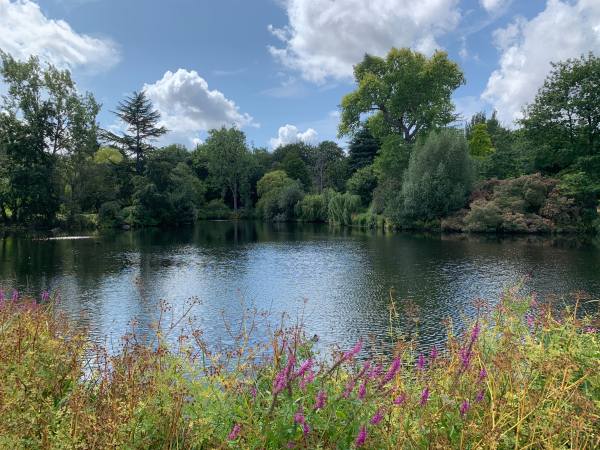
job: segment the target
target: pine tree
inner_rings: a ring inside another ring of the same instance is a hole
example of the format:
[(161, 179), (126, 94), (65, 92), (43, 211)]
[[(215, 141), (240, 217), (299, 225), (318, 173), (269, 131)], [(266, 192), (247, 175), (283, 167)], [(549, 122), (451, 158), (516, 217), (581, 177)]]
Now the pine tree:
[(135, 158), (136, 173), (139, 175), (143, 174), (144, 164), (148, 152), (154, 148), (150, 143), (152, 141), (168, 132), (164, 126), (158, 126), (160, 119), (160, 113), (154, 109), (152, 104), (143, 91), (134, 93), (124, 101), (120, 102), (115, 113), (127, 126), (127, 131), (120, 136), (108, 131), (104, 131), (104, 139), (110, 143), (116, 145), (124, 151), (132, 154)]
[(349, 165), (352, 172), (354, 172), (373, 163), (373, 161), (380, 147), (378, 140), (373, 136), (367, 127), (362, 127), (356, 134), (350, 143), (349, 148)]

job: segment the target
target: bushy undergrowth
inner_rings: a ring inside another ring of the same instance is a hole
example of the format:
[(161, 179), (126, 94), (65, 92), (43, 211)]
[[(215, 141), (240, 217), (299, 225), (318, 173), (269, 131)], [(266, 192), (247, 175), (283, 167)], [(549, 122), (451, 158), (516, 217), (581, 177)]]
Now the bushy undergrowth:
[(182, 336), (175, 345), (166, 346), (159, 331), (155, 341), (142, 345), (135, 335), (125, 336), (121, 351), (113, 355), (88, 343), (83, 332), (77, 332), (50, 307), (15, 296), (0, 300), (0, 448), (79, 448), (83, 449), (210, 448), (446, 448), (598, 448), (600, 403), (600, 344), (593, 317), (578, 318), (576, 309), (557, 314), (531, 296), (521, 296), (515, 288), (504, 293), (498, 305), (480, 316), (460, 336), (449, 332), (446, 348), (415, 355), (411, 344), (399, 342), (386, 360), (368, 359), (360, 341), (351, 349), (335, 352), (328, 358), (319, 357), (298, 327), (276, 331), (268, 344), (252, 345), (248, 330), (256, 326), (254, 319), (237, 328), (227, 327), (237, 346), (227, 351), (211, 351), (198, 330)]

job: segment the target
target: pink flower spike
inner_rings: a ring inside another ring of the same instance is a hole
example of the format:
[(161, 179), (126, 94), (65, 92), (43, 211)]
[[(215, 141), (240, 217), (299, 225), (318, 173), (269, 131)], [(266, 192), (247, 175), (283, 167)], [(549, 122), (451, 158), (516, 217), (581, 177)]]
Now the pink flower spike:
[(482, 390), (480, 390), (477, 395), (476, 398), (476, 402), (481, 402), (484, 398), (484, 391)]
[(361, 351), (362, 347), (362, 340), (359, 340), (352, 349), (344, 353), (343, 358), (343, 360), (348, 360), (354, 358)]
[(365, 381), (359, 386), (358, 397), (361, 401), (362, 400), (365, 398), (366, 394), (366, 381)]
[(382, 409), (378, 409), (373, 417), (371, 418), (370, 423), (373, 425), (378, 425), (381, 421), (383, 418), (383, 414), (381, 410)]
[(403, 393), (394, 399), (393, 403), (396, 405), (402, 405), (406, 400), (406, 394)]
[(464, 400), (461, 405), (460, 408), (460, 414), (463, 418), (466, 415), (470, 407), (468, 400)]
[(401, 362), (399, 358), (396, 358), (392, 363), (385, 376), (381, 383), (382, 385), (386, 384), (392, 380), (395, 376), (400, 368)]
[(425, 366), (426, 364), (424, 355), (422, 353), (420, 354), (419, 355), (417, 361), (416, 368), (421, 371), (425, 369)]
[(327, 395), (325, 391), (319, 391), (316, 397), (314, 409), (317, 410), (321, 409), (325, 406), (327, 398)]
[(239, 436), (241, 429), (241, 425), (237, 423), (233, 426), (233, 427), (231, 431), (228, 436), (228, 440), (232, 441), (236, 440)]
[(485, 368), (482, 368), (480, 371), (478, 379), (479, 383), (480, 382), (487, 377), (487, 372)]
[(430, 357), (432, 361), (436, 359), (438, 355), (438, 351), (436, 346), (434, 345), (431, 349), (430, 353)]
[(426, 404), (429, 398), (429, 394), (430, 395), (428, 387), (426, 387), (422, 392), (421, 396), (420, 405), (423, 406)]
[(355, 441), (355, 446), (358, 447), (362, 447), (365, 443), (367, 436), (367, 432), (366, 425), (365, 427), (364, 425), (360, 427), (359, 432)]
[(313, 362), (312, 359), (309, 359), (305, 361), (304, 362), (301, 366), (298, 371), (295, 375), (295, 377), (300, 377), (304, 375), (304, 373), (311, 369), (312, 367)]

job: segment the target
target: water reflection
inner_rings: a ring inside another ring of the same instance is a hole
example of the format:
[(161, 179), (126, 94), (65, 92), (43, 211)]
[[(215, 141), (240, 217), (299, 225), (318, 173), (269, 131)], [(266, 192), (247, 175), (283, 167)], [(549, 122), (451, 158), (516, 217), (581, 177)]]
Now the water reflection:
[(474, 314), (474, 298), (495, 299), (501, 290), (529, 274), (528, 288), (543, 294), (554, 293), (563, 296), (578, 290), (585, 290), (597, 298), (600, 294), (600, 247), (594, 241), (532, 237), (494, 238), (453, 235), (402, 234), (392, 235), (348, 229), (332, 229), (327, 226), (244, 222), (206, 222), (192, 229), (149, 230), (100, 234), (88, 239), (66, 240), (37, 240), (16, 236), (0, 237), (0, 286), (38, 293), (44, 289), (61, 292), (63, 299), (61, 308), (97, 340), (112, 342), (127, 329), (134, 316), (144, 330), (157, 320), (159, 300), (166, 299), (181, 311), (186, 300), (196, 295), (202, 302), (193, 311), (196, 322), (210, 340), (227, 339), (223, 331), (221, 312), (234, 321), (242, 315), (241, 299), (272, 312), (274, 317), (285, 311), (294, 319), (303, 312), (309, 333), (319, 335), (323, 344), (351, 345), (359, 336), (372, 335), (380, 343), (388, 342), (390, 298), (395, 299), (400, 313), (399, 321), (407, 335), (418, 333), (420, 344), (426, 347), (444, 340), (445, 332), (442, 322), (449, 317), (460, 325), (462, 318)]

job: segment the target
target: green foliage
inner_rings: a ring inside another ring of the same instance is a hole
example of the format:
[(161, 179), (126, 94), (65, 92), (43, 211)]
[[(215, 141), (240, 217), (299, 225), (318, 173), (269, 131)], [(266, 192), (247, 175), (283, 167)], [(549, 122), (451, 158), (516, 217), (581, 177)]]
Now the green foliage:
[(600, 58), (590, 54), (577, 59), (572, 59), (553, 64), (553, 69), (546, 79), (532, 104), (527, 107), (522, 123), (532, 154), (534, 169), (553, 174), (570, 167), (581, 157), (597, 155), (600, 151)]
[(283, 170), (277, 170), (265, 174), (257, 184), (257, 191), (259, 198), (257, 205), (257, 209), (262, 217), (268, 221), (284, 221), (293, 219), (297, 203), (302, 199), (303, 193), (302, 189), (298, 180), (292, 180)]
[(493, 146), (491, 138), (487, 130), (487, 126), (485, 123), (481, 123), (474, 126), (471, 131), (471, 135), (468, 142), (470, 155), (475, 158), (481, 158), (481, 159), (489, 157), (495, 150)]
[(296, 215), (301, 221), (308, 222), (328, 222), (328, 199), (327, 190), (325, 193), (319, 194), (306, 195), (297, 205)]
[[(266, 343), (247, 331), (232, 335), (231, 351), (201, 341), (194, 344), (182, 337), (176, 346), (167, 345), (160, 333), (145, 340), (132, 333), (116, 352), (94, 346), (50, 305), (40, 305), (31, 300), (3, 301), (0, 305), (0, 448), (140, 448), (256, 448), (275, 449), (295, 447), (328, 449), (347, 448), (597, 448), (600, 401), (600, 345), (596, 315), (583, 315), (576, 310), (556, 311), (554, 306), (512, 288), (504, 292), (499, 302), (483, 304), (486, 314), (476, 316), (460, 335), (449, 326), (446, 349), (417, 356), (410, 342), (401, 341), (397, 319), (390, 322), (390, 337), (396, 341), (395, 352), (385, 359), (368, 356), (359, 342), (354, 348), (320, 355), (300, 327), (274, 330)], [(247, 311), (240, 330), (255, 330), (260, 317)], [(202, 330), (193, 330), (193, 336), (202, 336)]]
[(229, 191), (232, 197), (234, 214), (237, 214), (239, 197), (241, 186), (247, 182), (249, 174), (248, 171), (249, 151), (246, 144), (246, 138), (244, 133), (235, 127), (229, 128), (222, 127), (221, 129), (210, 130), (208, 139), (203, 145), (206, 156), (206, 163), (208, 171), (214, 183), (220, 187)]
[(150, 153), (154, 148), (151, 142), (160, 137), (168, 132), (166, 128), (158, 125), (160, 121), (160, 113), (154, 109), (152, 103), (146, 96), (145, 91), (134, 92), (117, 106), (116, 115), (127, 127), (127, 131), (120, 136), (110, 131), (104, 131), (103, 136), (104, 140), (132, 154), (135, 159), (135, 169), (138, 176), (143, 173), (145, 161)]
[(353, 137), (349, 144), (348, 151), (348, 164), (351, 171), (354, 172), (362, 168), (372, 164), (379, 150), (380, 146), (379, 140), (372, 135), (368, 127), (365, 126), (360, 129)]
[(465, 82), (463, 74), (458, 65), (449, 60), (445, 52), (437, 51), (429, 58), (422, 54), (405, 48), (401, 49), (392, 48), (385, 58), (368, 55), (354, 68), (354, 76), (358, 86), (356, 90), (343, 98), (341, 104), (342, 113), (339, 131), (341, 135), (356, 133), (364, 124), (361, 120), (361, 116), (376, 111), (375, 115), (380, 116), (385, 126), (383, 133), (400, 135), (407, 142), (414, 142), (418, 135), (446, 125), (454, 121), (456, 117), (451, 97), (453, 92)]
[(472, 163), (468, 153), (467, 142), (463, 135), (454, 130), (449, 129), (434, 133), (418, 143), (412, 153), (402, 188), (402, 209), (395, 214), (396, 217), (405, 218), (409, 220), (428, 220), (440, 218), (464, 206), (471, 188), (473, 177)]
[(361, 199), (359, 196), (348, 193), (339, 193), (332, 193), (328, 203), (328, 218), (330, 223), (337, 225), (351, 225), (352, 221), (353, 215), (359, 212), (361, 207)]
[(361, 198), (361, 202), (364, 207), (368, 206), (372, 200), (373, 192), (377, 186), (377, 177), (374, 169), (372, 165), (371, 165), (358, 169), (348, 180), (346, 186), (348, 192), (357, 195)]
[(213, 199), (207, 203), (207, 204), (200, 208), (198, 215), (199, 218), (204, 219), (214, 220), (221, 219), (230, 219), (232, 216), (232, 212), (230, 208), (226, 205), (222, 199)]

